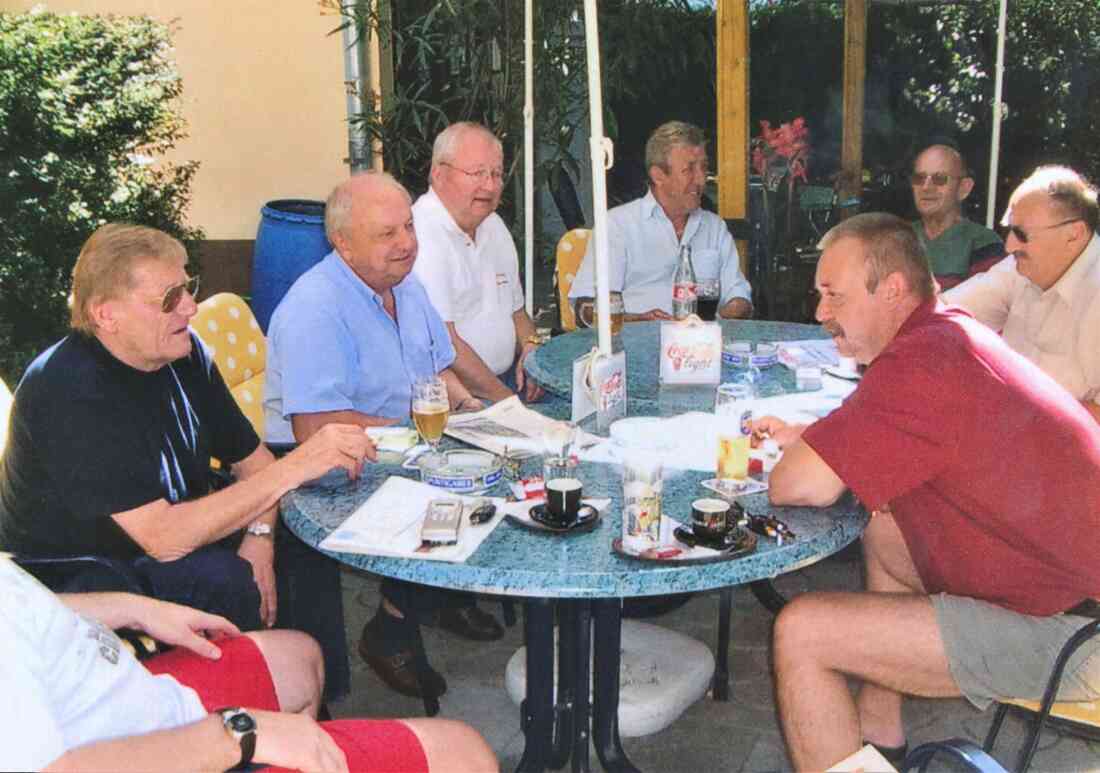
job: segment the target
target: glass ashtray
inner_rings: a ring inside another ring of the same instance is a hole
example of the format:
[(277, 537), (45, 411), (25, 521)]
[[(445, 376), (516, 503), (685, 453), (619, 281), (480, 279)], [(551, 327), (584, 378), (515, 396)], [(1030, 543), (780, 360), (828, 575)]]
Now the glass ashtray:
[(762, 343), (754, 344), (748, 341), (731, 341), (723, 345), (722, 361), (724, 365), (735, 367), (745, 367), (754, 366), (758, 368), (770, 367), (778, 363), (777, 345), (769, 343)]
[(436, 459), (426, 458), (419, 464), (421, 481), (430, 485), (459, 494), (481, 494), (497, 483), (502, 478), (502, 466), (499, 457), (489, 452), (476, 450), (452, 450), (441, 453)]

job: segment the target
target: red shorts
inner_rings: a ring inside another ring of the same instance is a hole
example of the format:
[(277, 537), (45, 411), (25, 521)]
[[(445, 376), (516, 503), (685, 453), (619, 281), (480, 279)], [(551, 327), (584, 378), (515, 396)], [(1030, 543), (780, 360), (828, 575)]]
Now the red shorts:
[[(195, 690), (208, 712), (227, 706), (235, 706), (274, 711), (279, 710), (275, 688), (266, 663), (257, 645), (247, 636), (217, 640), (223, 656), (218, 660), (210, 660), (182, 648), (178, 648), (144, 661), (143, 665), (153, 674), (169, 674), (182, 684)], [(424, 751), (412, 730), (402, 723), (391, 720), (337, 720), (320, 723), (345, 753), (350, 771), (413, 771), (427, 773), (428, 765)], [(263, 768), (270, 771), (285, 770), (281, 768)]]

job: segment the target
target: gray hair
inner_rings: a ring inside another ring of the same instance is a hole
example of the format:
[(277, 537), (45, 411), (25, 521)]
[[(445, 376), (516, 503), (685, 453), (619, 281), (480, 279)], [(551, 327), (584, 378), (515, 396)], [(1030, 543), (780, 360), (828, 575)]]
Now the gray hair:
[(935, 287), (928, 257), (921, 245), (912, 226), (900, 217), (886, 213), (862, 213), (843, 221), (828, 231), (818, 244), (819, 249), (824, 251), (843, 238), (854, 238), (863, 245), (866, 270), (866, 285), (868, 292), (874, 293), (879, 283), (892, 273), (899, 272), (905, 277), (912, 292), (923, 301), (935, 296)]
[[(1068, 218), (1079, 218), (1086, 223), (1090, 230), (1095, 232), (1100, 224), (1100, 208), (1098, 204), (1097, 189), (1078, 173), (1069, 167), (1054, 165), (1046, 165), (1038, 168), (1016, 188), (1010, 200), (1009, 208), (1022, 197), (1035, 192), (1041, 192), (1050, 197), (1054, 206)], [(1007, 225), (1008, 212), (1006, 211), (1002, 224)]]
[(348, 223), (354, 203), (353, 187), (352, 183), (360, 178), (369, 177), (376, 178), (378, 182), (392, 187), (400, 191), (407, 197), (412, 198), (405, 187), (389, 173), (372, 170), (366, 170), (355, 174), (334, 188), (326, 202), (324, 221), (325, 234), (330, 243), (334, 243), (335, 237), (343, 232)]
[(433, 145), (431, 167), (433, 171), (441, 164), (450, 163), (455, 160), (459, 143), (463, 136), (468, 132), (482, 133), (493, 141), (498, 149), (503, 153), (503, 146), (500, 140), (486, 127), (480, 123), (469, 121), (454, 122), (437, 135)]
[(645, 148), (645, 161), (647, 173), (652, 166), (657, 166), (667, 173), (669, 171), (668, 158), (673, 148), (677, 146), (700, 147), (706, 145), (706, 139), (702, 130), (694, 125), (680, 121), (669, 121), (657, 127), (648, 139)]

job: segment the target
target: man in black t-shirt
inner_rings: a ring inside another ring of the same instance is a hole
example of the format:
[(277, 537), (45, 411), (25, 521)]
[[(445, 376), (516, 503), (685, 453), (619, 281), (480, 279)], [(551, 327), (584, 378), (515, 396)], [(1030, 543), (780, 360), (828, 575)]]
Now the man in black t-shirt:
[[(356, 476), (365, 458), (374, 458), (374, 448), (359, 427), (330, 425), (280, 461), (275, 461), (235, 404), (211, 358), (187, 324), (196, 311), (197, 282), (185, 275), (186, 252), (180, 241), (152, 228), (110, 224), (97, 230), (85, 244), (73, 270), (72, 333), (39, 356), (28, 369), (15, 394), (7, 445), (0, 471), (0, 548), (31, 556), (97, 554), (127, 561), (154, 596), (223, 614), (245, 629), (273, 625), (276, 614), (274, 539), (278, 499), (286, 492), (339, 466)], [(238, 482), (212, 494), (208, 480), (212, 455), (231, 467)], [(85, 573), (66, 589), (112, 590), (105, 577)]]

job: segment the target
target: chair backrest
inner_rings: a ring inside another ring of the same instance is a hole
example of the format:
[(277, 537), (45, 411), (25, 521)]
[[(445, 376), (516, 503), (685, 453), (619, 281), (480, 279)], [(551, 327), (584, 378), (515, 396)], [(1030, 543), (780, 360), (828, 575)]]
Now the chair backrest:
[(191, 323), (192, 329), (212, 351), (214, 360), (222, 376), (242, 411), (250, 421), (260, 437), (264, 436), (264, 418), (262, 405), (266, 359), (266, 342), (254, 315), (245, 301), (234, 293), (219, 293), (203, 301)]
[(577, 228), (566, 232), (559, 240), (556, 251), (556, 268), (555, 273), (559, 305), (561, 328), (566, 331), (577, 329), (573, 310), (568, 298), (570, 289), (585, 254), (591, 229)]

